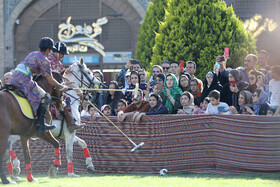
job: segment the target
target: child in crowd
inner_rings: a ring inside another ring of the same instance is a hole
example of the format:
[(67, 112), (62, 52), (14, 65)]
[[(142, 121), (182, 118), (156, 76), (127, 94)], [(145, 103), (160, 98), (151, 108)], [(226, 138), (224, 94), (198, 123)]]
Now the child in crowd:
[(214, 90), (210, 92), (208, 98), (209, 96), (210, 103), (209, 103), (207, 108), (205, 112), (205, 114), (220, 114), (225, 113), (227, 112), (229, 108), (228, 104), (224, 103), (225, 102), (220, 102), (220, 92), (216, 90)]
[(103, 105), (101, 108), (101, 112), (106, 116), (111, 116), (112, 114), (111, 108), (110, 105)]
[(178, 114), (192, 114), (194, 109), (194, 99), (193, 95), (189, 92), (188, 91), (184, 91), (181, 96), (180, 99), (180, 104), (181, 104), (183, 108), (182, 109), (178, 109), (177, 115)]
[(88, 108), (88, 113), (91, 115), (88, 117), (91, 117), (91, 119), (95, 120), (97, 116), (98, 117), (101, 116), (97, 110), (91, 105), (89, 105)]
[(88, 111), (89, 111), (89, 106), (90, 106), (88, 102), (85, 100), (82, 102), (82, 106), (81, 117), (90, 117), (91, 116)]
[(207, 108), (209, 103), (210, 103), (210, 101), (208, 97), (204, 98), (204, 100), (200, 103), (200, 107), (196, 106), (194, 108), (193, 113), (196, 114), (204, 114)]
[(119, 111), (123, 111), (127, 106), (127, 104), (126, 100), (122, 99), (119, 99), (117, 105), (117, 109), (116, 116)]
[(266, 116), (274, 116), (276, 109), (270, 108), (268, 108)]

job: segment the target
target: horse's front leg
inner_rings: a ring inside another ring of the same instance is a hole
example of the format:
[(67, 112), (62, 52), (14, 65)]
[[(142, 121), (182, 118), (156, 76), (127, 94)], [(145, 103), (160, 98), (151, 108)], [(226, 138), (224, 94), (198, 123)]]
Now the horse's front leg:
[(74, 140), (74, 142), (77, 142), (79, 146), (81, 146), (83, 148), (84, 154), (86, 158), (86, 162), (87, 168), (88, 173), (94, 174), (95, 172), (94, 166), (92, 162), (92, 159), (90, 155), (89, 151), (87, 147), (87, 145), (84, 140), (81, 139), (75, 135)]
[(23, 150), (25, 161), (26, 166), (27, 180), (30, 182), (37, 182), (39, 181), (34, 178), (33, 179), (31, 165), (30, 159), (31, 161), (30, 153), (29, 144), (29, 140), (30, 139), (21, 137), (21, 142)]
[(55, 159), (53, 160), (54, 164), (54, 166), (52, 165), (49, 170), (49, 176), (51, 177), (55, 177), (58, 171), (58, 167), (62, 164), (61, 163), (60, 146), (58, 140), (56, 140), (53, 136), (50, 131), (43, 133), (36, 134), (39, 136), (37, 137), (39, 137), (53, 145), (55, 148)]
[(68, 176), (71, 177), (79, 177), (79, 175), (74, 174), (73, 163), (73, 146), (75, 134), (74, 133), (76, 132), (71, 133), (67, 130), (68, 132), (64, 132), (65, 136), (66, 155), (68, 164)]

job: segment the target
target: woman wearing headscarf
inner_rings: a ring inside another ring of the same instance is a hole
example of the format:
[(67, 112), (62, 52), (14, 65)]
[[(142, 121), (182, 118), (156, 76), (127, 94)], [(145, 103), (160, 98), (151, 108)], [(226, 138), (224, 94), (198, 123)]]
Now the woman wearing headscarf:
[(164, 86), (165, 88), (159, 92), (160, 97), (162, 98), (163, 104), (163, 105), (167, 107), (169, 111), (169, 114), (176, 114), (178, 110), (181, 106), (180, 101), (180, 99), (182, 92), (178, 85), (177, 79), (174, 74), (170, 73), (166, 75), (166, 80), (165, 78)]
[(178, 109), (177, 115), (178, 114), (189, 114), (189, 115), (193, 113), (194, 107), (194, 99), (193, 95), (189, 92), (188, 91), (184, 91), (181, 96), (180, 100), (181, 106), (182, 104), (182, 109)]
[[(115, 115), (116, 115), (117, 111), (118, 103), (119, 99), (123, 99), (124, 97), (123, 93), (120, 91), (109, 91), (105, 94), (104, 99), (104, 104), (106, 104), (110, 105), (112, 114)], [(118, 83), (115, 81), (111, 81), (109, 84), (109, 89), (119, 89)]]
[(225, 102), (230, 106), (234, 106), (238, 111), (239, 109), (238, 100), (239, 92), (248, 88), (248, 83), (246, 82), (241, 81), (241, 77), (239, 71), (234, 69), (228, 73), (228, 83), (224, 85), (221, 91), (221, 99), (219, 99), (223, 102)]
[[(143, 92), (143, 90), (147, 90), (147, 84), (145, 83), (140, 83), (140, 76), (138, 72), (136, 71), (132, 71), (130, 75), (131, 83), (131, 85), (127, 88), (130, 90), (131, 90), (135, 89), (137, 82), (139, 85), (139, 90), (140, 88)], [(131, 91), (127, 91), (125, 92), (125, 96), (124, 98), (127, 102), (128, 105), (132, 103), (132, 93)]]
[(152, 93), (149, 96), (149, 103), (151, 107), (148, 112), (144, 113), (142, 113), (136, 112), (133, 116), (133, 120), (137, 122), (140, 122), (141, 117), (145, 115), (153, 115), (164, 114), (168, 114), (168, 109), (167, 107), (162, 105), (162, 101), (161, 97), (158, 94)]
[(229, 110), (233, 114), (249, 114), (246, 108), (247, 107), (251, 108), (251, 109), (253, 108), (252, 97), (252, 93), (246, 90), (244, 90), (239, 93), (238, 103), (240, 107), (239, 106), (239, 110), (238, 110), (233, 106), (230, 107)]
[(269, 108), (269, 104), (267, 103), (268, 99), (268, 98), (265, 92), (260, 89), (256, 89), (252, 96), (252, 100), (254, 105), (253, 104), (253, 109), (246, 107), (247, 110), (250, 114), (255, 115), (266, 115)]
[(180, 75), (179, 80), (179, 86), (183, 92), (186, 91), (190, 91), (190, 85), (191, 75), (190, 77), (189, 73), (184, 72), (184, 73)]
[(207, 97), (212, 90), (216, 90), (221, 91), (223, 87), (221, 85), (218, 80), (218, 76), (214, 73), (215, 72), (209, 71), (206, 75), (204, 82), (205, 87), (204, 87), (203, 91), (199, 100), (200, 100), (201, 103), (203, 101), (205, 97)]

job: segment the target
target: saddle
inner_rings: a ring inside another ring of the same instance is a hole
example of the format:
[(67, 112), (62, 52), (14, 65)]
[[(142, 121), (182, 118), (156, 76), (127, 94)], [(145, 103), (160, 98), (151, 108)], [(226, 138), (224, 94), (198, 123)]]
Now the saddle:
[(30, 119), (34, 119), (34, 116), (32, 108), (30, 104), (27, 99), (25, 94), (15, 86), (11, 84), (5, 84), (4, 87), (3, 91), (9, 92), (10, 94), (14, 96), (18, 103), (22, 112), (24, 115), (25, 116)]

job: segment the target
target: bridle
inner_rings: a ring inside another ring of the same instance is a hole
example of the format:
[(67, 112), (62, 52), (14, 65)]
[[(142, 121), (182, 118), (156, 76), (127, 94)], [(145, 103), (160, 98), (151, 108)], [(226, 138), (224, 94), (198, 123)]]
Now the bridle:
[[(72, 71), (71, 72), (76, 79), (79, 80), (80, 84), (79, 88), (80, 86), (80, 88), (84, 86), (88, 87), (86, 88), (90, 88), (94, 86), (95, 86), (94, 79), (96, 78), (93, 76), (92, 80), (84, 70), (84, 66), (83, 66), (80, 64), (78, 64), (79, 70), (81, 73), (80, 78), (77, 73)], [(87, 81), (84, 80), (86, 79)]]

